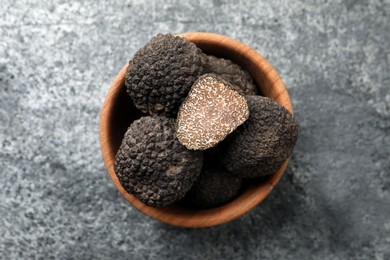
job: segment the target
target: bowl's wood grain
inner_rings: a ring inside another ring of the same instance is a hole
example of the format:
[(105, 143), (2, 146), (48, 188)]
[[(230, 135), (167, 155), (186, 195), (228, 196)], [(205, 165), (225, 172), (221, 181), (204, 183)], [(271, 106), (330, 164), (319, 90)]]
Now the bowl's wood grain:
[[(249, 185), (236, 199), (224, 205), (209, 209), (197, 209), (185, 208), (175, 204), (164, 208), (155, 208), (147, 206), (123, 189), (114, 171), (114, 164), (115, 156), (127, 127), (136, 119), (140, 117), (140, 113), (136, 110), (126, 92), (124, 86), (125, 74), (127, 66), (126, 64), (115, 78), (108, 92), (102, 109), (100, 123), (100, 140), (103, 159), (108, 172), (114, 184), (125, 198), (135, 207), (146, 215), (169, 224), (185, 227), (210, 227), (230, 221), (248, 212), (262, 201), (279, 181), (288, 164), (288, 159), (280, 169), (263, 182)], [(264, 58), (251, 48), (236, 40), (220, 35), (208, 33), (186, 33), (179, 35), (194, 43), (206, 53), (230, 59), (240, 65), (251, 74), (259, 88), (261, 94), (274, 99), (293, 114), (293, 108), (288, 93), (282, 81), (275, 70)]]

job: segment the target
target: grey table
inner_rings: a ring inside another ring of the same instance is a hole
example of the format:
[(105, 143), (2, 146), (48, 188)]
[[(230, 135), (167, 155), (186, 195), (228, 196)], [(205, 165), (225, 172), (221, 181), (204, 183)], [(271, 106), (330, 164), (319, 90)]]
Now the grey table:
[[(0, 259), (270, 259), (390, 259), (390, 1), (361, 1), (357, 0), (335, 1), (162, 1), (54, 1), (2, 0), (0, 6)], [(213, 228), (192, 230), (172, 227), (148, 218), (131, 207), (121, 196), (109, 179), (102, 162), (99, 147), (99, 114), (105, 94), (114, 76), (141, 46), (157, 33), (179, 33), (188, 31), (205, 31), (223, 34), (238, 39), (251, 46), (267, 58), (280, 73), (289, 90), (299, 123), (300, 135), (292, 160), (280, 183), (263, 203), (250, 213), (230, 223)]]

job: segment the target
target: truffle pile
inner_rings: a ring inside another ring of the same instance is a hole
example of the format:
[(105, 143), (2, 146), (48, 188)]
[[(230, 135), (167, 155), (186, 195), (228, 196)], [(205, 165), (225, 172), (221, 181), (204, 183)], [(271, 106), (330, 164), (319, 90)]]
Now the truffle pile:
[(288, 111), (271, 99), (257, 96), (257, 88), (249, 74), (231, 61), (204, 54), (197, 46), (180, 37), (160, 34), (151, 39), (147, 44), (138, 51), (130, 61), (126, 73), (125, 86), (128, 93), (137, 109), (143, 113), (142, 117), (131, 124), (125, 134), (115, 158), (114, 170), (123, 188), (148, 206), (157, 207), (165, 207), (177, 201), (193, 207), (214, 207), (229, 202), (237, 196), (245, 179), (267, 176), (275, 172), (291, 154), (298, 136), (297, 124), (294, 118)]

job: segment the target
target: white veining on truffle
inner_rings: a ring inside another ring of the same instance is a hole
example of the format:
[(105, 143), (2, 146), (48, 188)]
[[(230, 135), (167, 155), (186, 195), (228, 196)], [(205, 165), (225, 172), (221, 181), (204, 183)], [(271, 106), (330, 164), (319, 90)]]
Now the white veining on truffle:
[(204, 150), (214, 146), (225, 138), (229, 134), (235, 130), (238, 126), (245, 122), (249, 115), (248, 105), (244, 97), (232, 88), (228, 83), (210, 75), (206, 75), (201, 77), (194, 83), (188, 96), (181, 106), (179, 112), (177, 120), (177, 137), (179, 141), (189, 149), (198, 150)]

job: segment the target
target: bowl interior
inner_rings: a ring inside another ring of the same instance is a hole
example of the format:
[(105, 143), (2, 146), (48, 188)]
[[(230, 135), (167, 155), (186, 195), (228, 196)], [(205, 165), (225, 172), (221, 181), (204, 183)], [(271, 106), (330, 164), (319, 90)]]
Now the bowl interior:
[[(115, 155), (119, 148), (124, 134), (130, 124), (142, 115), (134, 106), (131, 99), (125, 91), (124, 82), (127, 65), (125, 65), (114, 80), (106, 97), (101, 116), (100, 133), (100, 139), (103, 159), (110, 176), (115, 185), (124, 197), (134, 206), (148, 216), (173, 225), (185, 227), (204, 227), (222, 224), (238, 217), (249, 211), (263, 200), (269, 193), (279, 180), (287, 165), (288, 159), (279, 170), (269, 177), (252, 182), (247, 182), (239, 196), (232, 201), (221, 206), (209, 209), (197, 209), (184, 207), (177, 204), (162, 208), (154, 208), (145, 205), (136, 198), (124, 190), (115, 174), (113, 167)], [(288, 110), (293, 113), (292, 106), (286, 89), (276, 72), (268, 62), (252, 49), (242, 43), (222, 35), (206, 33), (189, 33), (179, 35), (194, 43), (206, 53), (229, 59), (237, 63), (251, 74), (259, 88), (260, 94), (274, 99)]]

